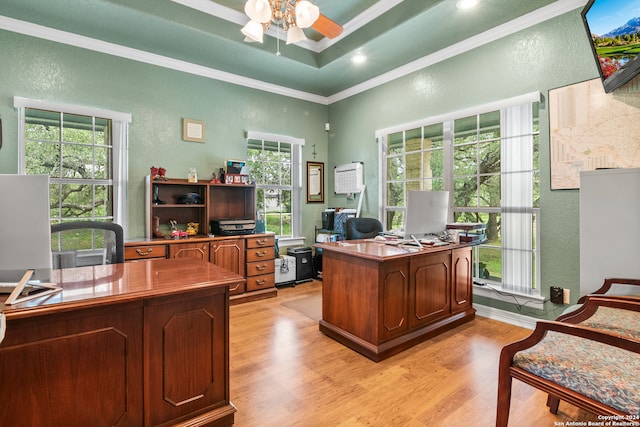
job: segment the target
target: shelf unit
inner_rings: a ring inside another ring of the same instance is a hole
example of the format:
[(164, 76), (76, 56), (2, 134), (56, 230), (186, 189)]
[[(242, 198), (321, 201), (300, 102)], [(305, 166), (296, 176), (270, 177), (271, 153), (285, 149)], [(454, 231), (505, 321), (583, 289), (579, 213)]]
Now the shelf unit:
[[(247, 184), (215, 184), (207, 182), (192, 183), (185, 179), (151, 180), (150, 176), (145, 176), (145, 204), (146, 208), (145, 231), (145, 238), (159, 237), (153, 235), (153, 218), (158, 216), (160, 225), (159, 229), (161, 233), (168, 237), (170, 233), (170, 220), (176, 221), (178, 230), (186, 230), (187, 224), (191, 222), (198, 223), (198, 236), (208, 236), (210, 232), (210, 221), (217, 219), (250, 219), (255, 220), (255, 185)], [(180, 196), (190, 193), (197, 194), (202, 202), (194, 204), (186, 203), (180, 203)], [(155, 194), (164, 203), (154, 203)]]

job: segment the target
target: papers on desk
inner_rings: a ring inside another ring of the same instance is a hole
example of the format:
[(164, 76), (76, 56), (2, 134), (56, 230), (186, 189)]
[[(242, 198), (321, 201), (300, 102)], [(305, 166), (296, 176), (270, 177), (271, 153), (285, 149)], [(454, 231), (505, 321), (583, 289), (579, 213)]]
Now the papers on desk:
[(18, 282), (0, 283), (0, 291), (3, 291), (10, 294), (3, 303), (9, 305), (17, 304), (26, 301), (59, 292), (63, 289), (51, 284), (30, 280), (35, 270), (26, 270), (24, 274)]

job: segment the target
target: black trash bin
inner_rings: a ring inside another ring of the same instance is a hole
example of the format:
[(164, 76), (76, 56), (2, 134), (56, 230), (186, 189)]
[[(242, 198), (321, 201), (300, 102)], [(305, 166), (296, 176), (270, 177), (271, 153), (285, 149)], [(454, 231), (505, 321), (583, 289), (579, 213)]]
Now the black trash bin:
[(311, 247), (291, 247), (287, 249), (287, 255), (294, 257), (296, 262), (296, 284), (312, 280), (314, 272), (312, 255), (312, 251)]

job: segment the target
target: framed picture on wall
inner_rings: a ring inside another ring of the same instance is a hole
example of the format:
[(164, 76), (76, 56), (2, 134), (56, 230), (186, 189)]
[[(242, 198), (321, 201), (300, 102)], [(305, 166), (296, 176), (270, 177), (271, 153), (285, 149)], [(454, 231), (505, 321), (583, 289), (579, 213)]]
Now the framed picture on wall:
[(320, 162), (307, 162), (307, 203), (324, 203), (324, 163)]
[[(580, 189), (580, 172), (601, 169), (624, 168), (640, 168), (640, 154), (636, 135), (640, 129), (640, 92), (630, 90), (621, 90), (616, 93), (606, 93), (600, 79), (591, 80), (549, 90), (550, 164), (552, 190)], [(636, 84), (640, 84), (640, 77), (635, 80)]]
[(205, 123), (202, 121), (185, 118), (183, 118), (183, 137), (182, 137), (184, 141), (199, 142), (205, 142)]

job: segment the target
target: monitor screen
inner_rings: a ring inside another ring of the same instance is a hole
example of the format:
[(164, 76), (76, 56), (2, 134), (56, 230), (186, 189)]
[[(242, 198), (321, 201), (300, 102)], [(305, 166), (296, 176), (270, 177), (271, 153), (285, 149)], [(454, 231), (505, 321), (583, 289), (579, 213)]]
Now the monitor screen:
[(605, 92), (609, 93), (623, 85), (636, 76), (640, 71), (640, 9), (640, 0), (589, 0), (582, 12), (582, 17), (603, 84)]
[(51, 239), (49, 211), (49, 177), (45, 175), (6, 175), (0, 174), (0, 202), (2, 206), (0, 210), (0, 224), (2, 224), (2, 243), (0, 247), (0, 282), (17, 282), (24, 274), (26, 270), (36, 270), (31, 278), (43, 281), (49, 280), (52, 266)]
[(406, 213), (404, 235), (406, 239), (412, 236), (418, 238), (422, 238), (428, 235), (439, 235), (445, 231), (448, 220), (449, 204), (449, 191), (422, 191), (410, 190), (407, 194), (407, 209)]

